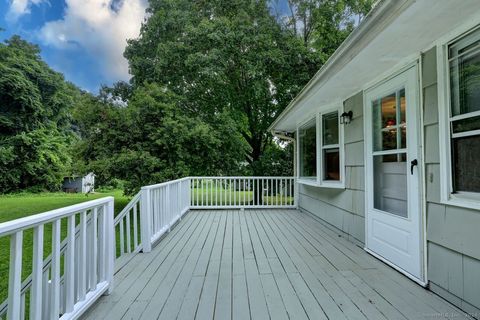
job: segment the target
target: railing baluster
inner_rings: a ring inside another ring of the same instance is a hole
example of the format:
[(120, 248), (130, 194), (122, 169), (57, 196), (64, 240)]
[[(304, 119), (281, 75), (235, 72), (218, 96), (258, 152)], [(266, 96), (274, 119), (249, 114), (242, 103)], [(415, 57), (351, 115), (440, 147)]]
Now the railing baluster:
[(276, 205), (277, 207), (279, 203), (278, 202), (279, 198), (278, 200), (279, 189), (278, 191), (279, 184), (278, 181), (279, 181), (277, 177), (275, 180), (275, 183), (276, 187), (275, 192)]
[(60, 301), (60, 256), (61, 256), (60, 252), (61, 220), (59, 219), (53, 222), (52, 231), (52, 256), (51, 279), (51, 300), (50, 319), (55, 319), (59, 317)]
[(98, 217), (98, 209), (96, 206), (91, 214), (91, 249), (90, 247), (91, 253), (91, 257), (89, 273), (90, 277), (90, 290), (95, 290), (97, 286), (97, 264), (98, 246), (97, 239)]
[(134, 243), (134, 247), (135, 251), (138, 246), (138, 223), (137, 218), (138, 220), (137, 213), (137, 205), (136, 202), (133, 208), (133, 221)]
[(105, 279), (105, 268), (106, 248), (105, 244), (106, 226), (105, 216), (106, 217), (105, 207), (104, 206), (101, 208), (101, 212), (99, 212), (99, 219), (98, 228), (99, 232), (98, 234), (99, 252), (99, 256), (98, 260), (99, 262), (98, 271), (99, 281), (104, 281)]
[[(82, 211), (80, 214), (80, 235), (79, 239), (80, 241), (80, 245), (79, 270), (79, 300), (81, 301), (85, 300), (86, 292), (86, 262), (87, 250), (86, 219), (86, 211)], [(121, 227), (121, 233), (123, 231)], [(123, 242), (122, 245), (123, 247)]]
[(119, 223), (119, 228), (120, 246), (120, 253), (122, 256), (125, 252), (124, 231), (124, 219), (122, 218)]
[(48, 319), (50, 315), (50, 309), (49, 311), (50, 303), (50, 283), (49, 279), (50, 273), (50, 267), (43, 272), (42, 281), (42, 315), (41, 319)]
[(254, 202), (253, 202), (255, 206), (259, 206), (260, 204), (260, 192), (261, 188), (260, 183), (260, 179), (256, 178), (254, 180), (256, 191), (256, 198), (254, 193)]
[(246, 180), (245, 178), (241, 179), (243, 180), (243, 206), (247, 205), (246, 204)]
[(20, 319), (21, 299), (20, 295), (21, 293), (21, 281), (23, 238), (23, 231), (18, 231), (10, 236), (10, 260), (9, 275), (8, 298), (8, 306), (7, 319)]
[(42, 287), (43, 265), (43, 258), (44, 226), (40, 225), (34, 228), (33, 239), (33, 250), (32, 273), (32, 287), (30, 293), (30, 319), (35, 320), (40, 320), (42, 315)]
[(130, 215), (130, 211), (129, 209), (126, 215), (126, 233), (127, 243), (126, 241), (127, 249), (127, 253), (131, 253), (131, 230)]
[(73, 311), (75, 301), (75, 236), (75, 215), (73, 215), (68, 217), (67, 222), (67, 250), (65, 256), (65, 268), (66, 268), (64, 280), (65, 286), (66, 305), (65, 309), (67, 313)]
[(21, 293), (20, 310), (20, 315), (19, 319), (25, 319), (25, 292), (23, 293)]

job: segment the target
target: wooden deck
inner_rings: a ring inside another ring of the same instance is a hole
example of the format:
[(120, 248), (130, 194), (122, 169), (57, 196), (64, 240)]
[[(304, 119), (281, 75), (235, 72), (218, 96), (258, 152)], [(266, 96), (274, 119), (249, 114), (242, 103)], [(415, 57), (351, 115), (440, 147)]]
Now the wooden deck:
[(115, 291), (109, 296), (104, 296), (85, 314), (84, 319), (289, 319), (418, 319), (463, 318), (463, 313), (441, 298), (421, 287), (394, 270), (367, 254), (359, 247), (335, 233), (310, 216), (295, 210), (238, 210), (218, 211), (191, 211), (149, 254), (138, 254), (115, 275)]

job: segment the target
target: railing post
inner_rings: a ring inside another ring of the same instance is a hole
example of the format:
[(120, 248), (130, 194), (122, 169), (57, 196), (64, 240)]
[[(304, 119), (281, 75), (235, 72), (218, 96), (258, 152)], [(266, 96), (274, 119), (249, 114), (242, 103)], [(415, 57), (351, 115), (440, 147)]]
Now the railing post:
[(140, 205), (141, 215), (141, 238), (142, 242), (143, 252), (146, 253), (151, 251), (151, 202), (150, 189), (142, 188), (141, 191)]
[(108, 202), (107, 209), (107, 240), (106, 238), (107, 244), (106, 271), (106, 279), (109, 285), (107, 294), (111, 294), (113, 292), (114, 284), (114, 268), (116, 246), (115, 245), (115, 238), (114, 215), (114, 202), (113, 198)]
[(294, 176), (293, 180), (293, 184), (294, 200), (294, 205), (297, 210), (298, 208), (298, 203), (299, 203), (298, 199), (299, 197), (299, 193), (297, 180)]
[(187, 205), (187, 208), (190, 210), (192, 206), (192, 198), (191, 194), (192, 188), (192, 178), (189, 177), (187, 181), (188, 182), (187, 185), (188, 186), (187, 193), (187, 197), (188, 201), (186, 201)]

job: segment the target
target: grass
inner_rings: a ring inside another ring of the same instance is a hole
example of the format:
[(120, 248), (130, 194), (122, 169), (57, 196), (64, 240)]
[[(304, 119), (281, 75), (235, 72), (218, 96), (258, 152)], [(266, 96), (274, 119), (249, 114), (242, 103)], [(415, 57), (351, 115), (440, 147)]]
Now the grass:
[[(72, 205), (112, 195), (115, 199), (114, 206), (115, 214), (119, 213), (124, 206), (128, 203), (129, 198), (123, 195), (123, 191), (119, 190), (113, 190), (88, 195), (80, 194), (53, 193), (4, 195), (0, 196), (0, 223), (32, 215), (55, 209)], [(8, 283), (10, 247), (10, 237), (0, 237), (0, 304), (7, 297)], [(31, 272), (33, 245), (33, 230), (26, 230), (23, 236), (23, 248), (22, 279), (25, 279)], [(45, 241), (44, 248), (44, 257), (47, 257), (51, 252), (51, 224), (46, 224), (44, 232)], [(66, 235), (66, 219), (62, 219), (62, 240)]]
[[(80, 194), (53, 193), (4, 195), (0, 197), (0, 223), (36, 214), (63, 207), (108, 196), (113, 196), (115, 200), (114, 205), (116, 215), (128, 204), (130, 199), (122, 194), (122, 190), (114, 190), (112, 191), (95, 193), (87, 196)], [(203, 196), (203, 205), (225, 204), (223, 205), (235, 204), (239, 205), (252, 203), (254, 199), (254, 195), (252, 191), (235, 191), (227, 189), (215, 188), (210, 185), (205, 184), (200, 188), (193, 188), (192, 193), (193, 199), (199, 199), (199, 205)], [(10, 249), (10, 237), (0, 237), (0, 303), (6, 299), (8, 287), (8, 276)], [(23, 237), (23, 248), (22, 279), (25, 279), (31, 272), (33, 245), (33, 230), (25, 230)], [(293, 197), (281, 195), (268, 195), (264, 194), (263, 203), (268, 204), (284, 203), (293, 204)], [(52, 228), (51, 224), (46, 224), (44, 231), (44, 257), (46, 258), (51, 252), (51, 244)], [(66, 219), (62, 219), (61, 237), (63, 240), (66, 236)]]
[[(254, 199), (254, 195), (253, 191), (234, 191), (227, 188), (225, 189), (206, 186), (202, 188), (194, 188), (192, 191), (192, 197), (197, 204), (202, 205), (247, 205), (253, 203)], [(275, 194), (269, 195), (265, 193), (262, 200), (260, 198), (260, 204), (270, 205), (283, 204), (293, 204), (293, 197), (280, 194), (276, 195)]]

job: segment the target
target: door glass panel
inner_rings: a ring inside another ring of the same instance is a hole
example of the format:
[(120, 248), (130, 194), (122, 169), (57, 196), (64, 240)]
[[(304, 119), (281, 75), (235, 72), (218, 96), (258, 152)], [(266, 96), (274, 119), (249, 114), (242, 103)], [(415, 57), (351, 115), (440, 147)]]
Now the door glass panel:
[[(407, 176), (407, 155), (404, 149), (407, 147), (406, 106), (405, 88), (402, 88), (380, 98), (372, 101), (373, 137), (373, 154), (374, 208), (383, 211), (388, 212), (403, 217), (408, 217)], [(383, 154), (375, 154), (381, 152)]]
[(401, 89), (376, 100), (372, 101), (373, 123), (373, 151), (381, 151), (401, 149), (406, 148), (406, 110), (405, 89)]
[(403, 217), (408, 217), (407, 176), (407, 170), (406, 153), (399, 153), (395, 154), (373, 156), (374, 182), (374, 208)]

